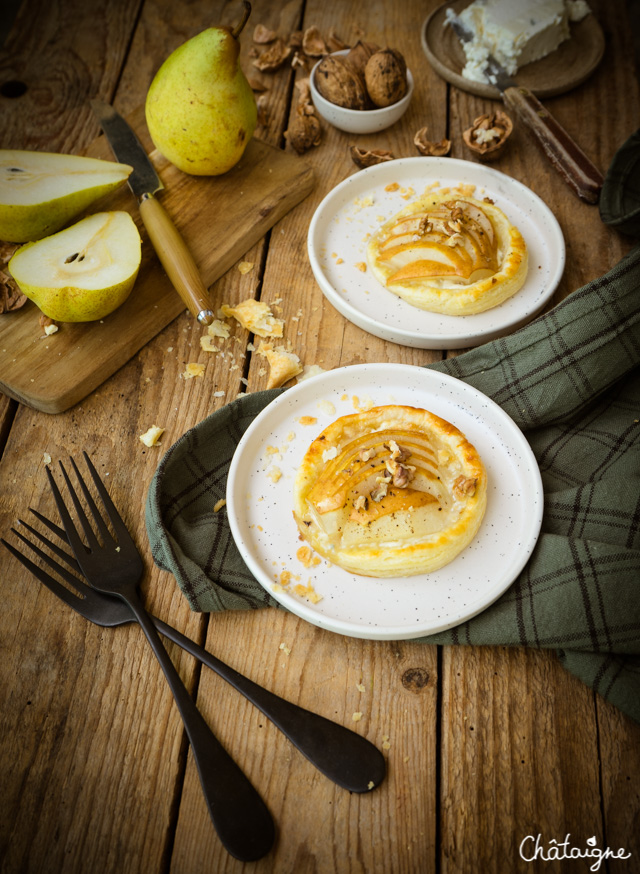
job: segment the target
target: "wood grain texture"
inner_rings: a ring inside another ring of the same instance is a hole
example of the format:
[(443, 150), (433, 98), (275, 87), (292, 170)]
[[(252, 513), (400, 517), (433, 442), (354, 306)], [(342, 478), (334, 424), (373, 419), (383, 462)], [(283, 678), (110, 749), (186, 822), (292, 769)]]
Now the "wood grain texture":
[[(2, 409), (8, 435), (0, 466), (0, 535), (32, 506), (54, 516), (44, 471), (44, 453), (56, 461), (85, 448), (93, 456), (148, 563), (141, 589), (149, 608), (257, 682), (352, 728), (380, 745), (388, 761), (388, 780), (364, 798), (341, 791), (323, 777), (244, 699), (172, 646), (171, 655), (209, 722), (263, 794), (279, 826), (277, 847), (252, 869), (280, 874), (337, 874), (573, 870), (556, 864), (521, 864), (517, 845), (530, 833), (561, 841), (569, 830), (581, 846), (588, 837), (635, 853), (629, 864), (612, 862), (609, 870), (631, 874), (638, 859), (640, 729), (566, 673), (550, 653), (350, 640), (318, 629), (279, 609), (206, 616), (192, 614), (172, 577), (152, 564), (142, 515), (147, 489), (163, 452), (193, 426), (243, 391), (265, 387), (264, 360), (251, 351), (249, 335), (236, 324), (218, 354), (200, 349), (201, 328), (182, 312), (78, 405), (54, 416), (10, 401)], [(0, 681), (0, 871), (194, 874), (201, 871), (238, 872), (247, 867), (226, 855), (211, 826), (175, 706), (146, 643), (136, 628), (98, 629), (63, 607), (8, 555), (1, 551)], [(242, 257), (254, 266), (244, 275), (233, 265), (210, 288), (216, 301), (234, 303), (255, 295), (278, 306), (286, 337), (303, 362), (328, 368), (367, 360), (420, 364), (441, 358), (441, 353), (398, 347), (367, 335), (337, 315), (316, 286), (306, 257), (306, 231), (314, 209), (331, 187), (356, 170), (347, 151), (352, 142), (414, 156), (413, 133), (426, 124), (434, 140), (450, 135), (454, 157), (466, 157), (461, 131), (492, 103), (448, 88), (424, 60), (418, 38), (420, 24), (438, 3), (410, 0), (403, 4), (256, 0), (242, 46), (244, 68), (251, 71), (252, 29), (259, 21), (285, 35), (301, 27), (334, 28), (348, 42), (362, 36), (400, 45), (418, 83), (410, 109), (400, 124), (376, 136), (354, 138), (324, 126), (322, 145), (298, 159), (284, 138), (295, 97), (291, 68), (260, 76), (268, 86), (257, 137), (314, 169), (315, 190)], [(0, 66), (11, 77), (29, 67), (42, 83), (21, 106), (13, 103), (7, 135), (13, 144), (65, 151), (82, 150), (96, 137), (97, 126), (77, 109), (89, 94), (85, 77), (74, 92), (79, 39), (89, 26), (85, 3), (25, 0)], [(84, 55), (89, 80), (126, 115), (141, 105), (152, 76), (171, 49), (213, 22), (234, 20), (237, 4), (224, 2), (147, 0), (138, 7), (114, 0), (95, 4), (90, 16), (102, 29)], [(583, 87), (551, 101), (552, 111), (603, 171), (619, 145), (637, 126), (640, 97), (630, 69), (631, 39), (622, 2), (593, 2), (608, 41), (602, 65)], [(574, 198), (519, 129), (497, 168), (530, 185), (557, 213), (567, 244), (567, 266), (556, 301), (610, 268), (632, 243), (602, 226), (595, 210)], [(152, 423), (167, 428), (159, 445), (148, 449), (137, 439)], [(180, 377), (189, 361), (205, 364), (203, 377), (187, 380)]]

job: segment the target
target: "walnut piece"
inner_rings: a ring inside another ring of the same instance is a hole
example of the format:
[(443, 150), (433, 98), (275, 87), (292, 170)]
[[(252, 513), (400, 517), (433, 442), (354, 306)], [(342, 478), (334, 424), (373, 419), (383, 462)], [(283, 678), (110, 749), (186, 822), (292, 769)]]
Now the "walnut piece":
[(430, 141), (427, 137), (428, 131), (428, 127), (423, 127), (414, 135), (414, 143), (421, 154), (427, 156), (445, 156), (449, 154), (451, 149), (451, 140), (444, 138), (438, 142)]
[(473, 125), (463, 132), (463, 139), (466, 147), (482, 161), (488, 162), (496, 159), (502, 154), (513, 128), (512, 122), (509, 116), (501, 110), (497, 110), (496, 112), (479, 116), (474, 120)]
[(476, 477), (467, 477), (460, 475), (455, 481), (453, 485), (453, 490), (457, 497), (462, 498), (472, 497), (476, 491), (478, 481)]
[(263, 72), (273, 72), (279, 69), (291, 55), (292, 51), (291, 47), (287, 46), (281, 38), (278, 38), (253, 61), (253, 65), (259, 70)]
[(253, 33), (253, 42), (260, 44), (268, 44), (272, 42), (276, 39), (277, 35), (274, 31), (261, 24), (257, 24)]
[(366, 86), (369, 96), (377, 107), (385, 107), (396, 103), (406, 95), (408, 86), (405, 58), (397, 49), (386, 48), (372, 54), (366, 63), (364, 74)]
[(21, 247), (17, 244), (0, 241), (0, 314), (14, 311), (21, 308), (27, 302), (27, 297), (22, 293), (13, 277), (4, 269), (15, 252)]
[(315, 109), (310, 99), (309, 78), (299, 80), (296, 84), (299, 92), (298, 102), (288, 129), (285, 133), (285, 137), (298, 154), (302, 154), (311, 148), (320, 144), (322, 137), (322, 128), (319, 120), (315, 114)]
[(330, 52), (334, 52), (346, 49), (350, 47), (336, 34), (335, 27), (332, 26), (326, 38), (327, 47)]
[(350, 151), (353, 162), (360, 168), (364, 168), (388, 161), (393, 160), (395, 157), (392, 152), (386, 150), (376, 149), (367, 149), (355, 146), (351, 146)]
[(305, 29), (302, 39), (302, 50), (307, 55), (315, 58), (322, 57), (328, 53), (328, 47), (317, 26), (312, 26)]

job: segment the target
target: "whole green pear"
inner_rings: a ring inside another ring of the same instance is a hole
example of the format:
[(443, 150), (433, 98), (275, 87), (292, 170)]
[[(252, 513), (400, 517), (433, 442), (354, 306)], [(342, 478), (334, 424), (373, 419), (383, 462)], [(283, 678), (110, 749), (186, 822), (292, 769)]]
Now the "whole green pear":
[(257, 121), (257, 108), (252, 90), (238, 62), (240, 46), (237, 37), (248, 17), (250, 6), (245, 2), (245, 15), (240, 25), (232, 30), (226, 27), (211, 27), (189, 40), (173, 52), (160, 67), (149, 88), (145, 108), (148, 129), (155, 147), (173, 164), (181, 170), (192, 175), (220, 175), (231, 169), (240, 159), (253, 134)]

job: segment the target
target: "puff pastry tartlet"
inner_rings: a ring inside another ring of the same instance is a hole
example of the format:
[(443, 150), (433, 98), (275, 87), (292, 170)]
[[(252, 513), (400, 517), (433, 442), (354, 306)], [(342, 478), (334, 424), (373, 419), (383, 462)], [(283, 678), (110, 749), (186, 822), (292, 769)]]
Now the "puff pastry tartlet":
[(294, 516), (301, 535), (317, 553), (350, 572), (374, 577), (407, 576), (431, 572), (452, 561), (470, 542), (478, 530), (486, 508), (487, 475), (476, 449), (455, 426), (426, 410), (392, 404), (341, 417), (332, 423), (311, 443), (298, 470), (294, 487)]
[(367, 245), (367, 258), (374, 275), (386, 288), (420, 309), (451, 315), (469, 315), (482, 312), (500, 304), (515, 294), (523, 286), (527, 273), (528, 257), (526, 244), (520, 232), (492, 202), (448, 194), (428, 194), (417, 199), (380, 227)]

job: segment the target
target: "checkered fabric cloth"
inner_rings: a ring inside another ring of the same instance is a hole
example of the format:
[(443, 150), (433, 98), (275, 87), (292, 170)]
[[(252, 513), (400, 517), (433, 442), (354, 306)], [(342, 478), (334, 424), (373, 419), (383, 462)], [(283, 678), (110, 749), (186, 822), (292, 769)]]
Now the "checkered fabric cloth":
[[(640, 244), (607, 274), (576, 291), (548, 313), (509, 336), (429, 367), (467, 382), (497, 402), (522, 429), (538, 461), (543, 480), (545, 503), (541, 535), (527, 566), (503, 596), (482, 613), (451, 630), (420, 639), (428, 644), (521, 646), (553, 649), (569, 671), (640, 723), (640, 334)], [(278, 605), (249, 572), (232, 539), (225, 512), (214, 512), (216, 501), (225, 497), (228, 469), (238, 441), (258, 413), (283, 390), (272, 390), (241, 397), (218, 411), (184, 435), (164, 456), (151, 484), (146, 509), (147, 528), (156, 564), (173, 573), (193, 611), (258, 608)]]

